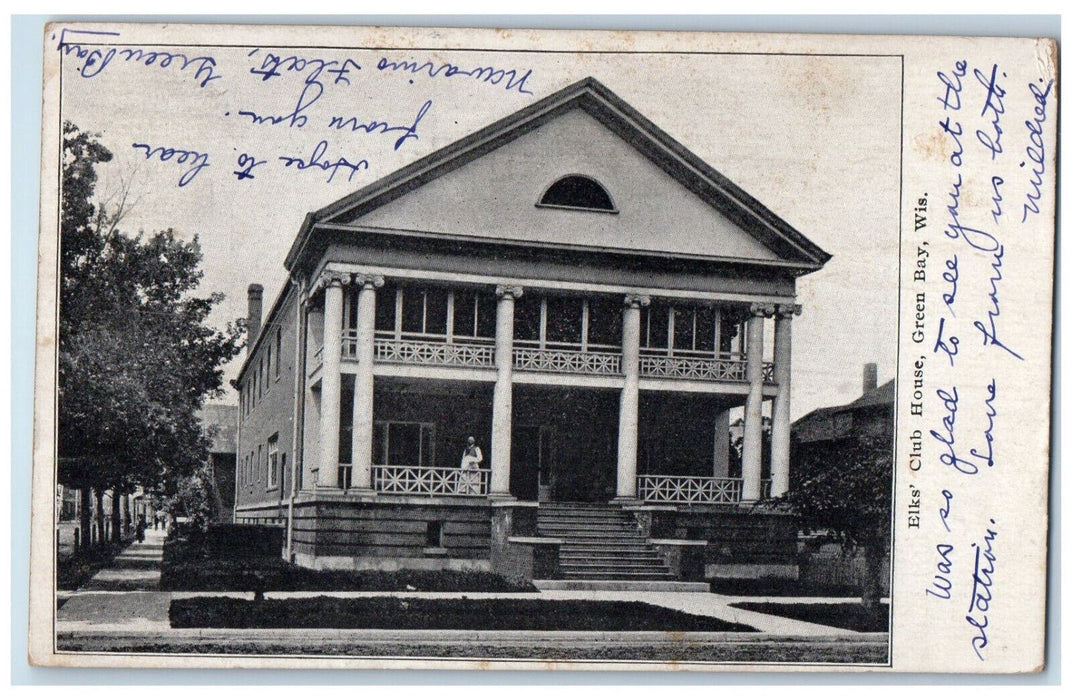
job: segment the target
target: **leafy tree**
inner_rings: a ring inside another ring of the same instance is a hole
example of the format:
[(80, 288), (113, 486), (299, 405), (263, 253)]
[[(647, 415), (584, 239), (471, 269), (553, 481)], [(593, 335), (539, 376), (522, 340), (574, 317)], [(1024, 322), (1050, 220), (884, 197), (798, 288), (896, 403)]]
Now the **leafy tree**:
[[(170, 229), (146, 237), (126, 235), (116, 228), (125, 211), (125, 195), (110, 209), (95, 202), (96, 167), (111, 160), (111, 153), (91, 135), (66, 122), (64, 126), (64, 146), (60, 260), (59, 413), (60, 481), (80, 488), (128, 492), (138, 485), (157, 491), (174, 492), (183, 478), (192, 474), (208, 460), (209, 443), (196, 414), (207, 397), (219, 394), (223, 378), (222, 365), (239, 353), (242, 328), (237, 322), (220, 331), (206, 325), (207, 317), (223, 295), (196, 296), (202, 257), (197, 237), (186, 243)], [(112, 526), (118, 538), (118, 522)]]
[(878, 604), (882, 589), (882, 567), (890, 552), (890, 528), (892, 489), (892, 445), (889, 437), (864, 435), (823, 444), (794, 445), (794, 459), (789, 493), (773, 501), (798, 515), (805, 527), (841, 544), (846, 552), (862, 551), (867, 571), (861, 589), (861, 599), (866, 608)]

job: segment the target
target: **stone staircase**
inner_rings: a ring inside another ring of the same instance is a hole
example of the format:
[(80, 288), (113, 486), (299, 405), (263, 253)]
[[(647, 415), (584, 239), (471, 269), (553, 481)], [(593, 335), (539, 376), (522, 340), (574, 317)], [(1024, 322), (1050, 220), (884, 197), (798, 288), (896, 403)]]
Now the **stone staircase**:
[(547, 503), (539, 506), (537, 527), (539, 535), (564, 540), (559, 552), (559, 579), (579, 581), (671, 581), (675, 580), (660, 555), (637, 530), (634, 517), (619, 506), (612, 504), (578, 503)]

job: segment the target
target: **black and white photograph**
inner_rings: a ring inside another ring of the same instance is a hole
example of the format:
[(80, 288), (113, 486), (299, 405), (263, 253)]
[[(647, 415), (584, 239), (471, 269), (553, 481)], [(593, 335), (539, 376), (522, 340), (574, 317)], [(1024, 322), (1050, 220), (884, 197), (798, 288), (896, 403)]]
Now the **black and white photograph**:
[[(363, 667), (523, 668), (550, 660), (587, 668), (893, 669), (895, 609), (952, 609), (954, 647), (982, 663), (1001, 642), (979, 601), (1007, 602), (981, 589), (1012, 568), (1012, 537), (990, 517), (987, 535), (916, 546), (901, 590), (895, 541), (956, 523), (971, 488), (999, 467), (1015, 408), (999, 405), (992, 380), (987, 430), (964, 427), (983, 415), (970, 381), (961, 383), (959, 454), (953, 450), (958, 388), (931, 381), (981, 346), (968, 314), (985, 281), (965, 251), (942, 263), (950, 209), (942, 174), (925, 192), (906, 187), (906, 151), (938, 168), (952, 156), (975, 159), (979, 141), (931, 118), (952, 102), (940, 71), (906, 72), (906, 57), (888, 42), (626, 34), (53, 23), (46, 34), (43, 214), (39, 302), (35, 489), (35, 557), (51, 572), (46, 603), (33, 607), (42, 657), (64, 665), (305, 666), (341, 660)], [(979, 352), (1027, 355), (1010, 331), (1000, 339), (993, 313)], [(906, 134), (906, 98), (925, 105), (919, 135)], [(968, 103), (980, 88), (969, 75), (954, 95)], [(1011, 186), (1005, 199), (1010, 221), (1021, 217)]]

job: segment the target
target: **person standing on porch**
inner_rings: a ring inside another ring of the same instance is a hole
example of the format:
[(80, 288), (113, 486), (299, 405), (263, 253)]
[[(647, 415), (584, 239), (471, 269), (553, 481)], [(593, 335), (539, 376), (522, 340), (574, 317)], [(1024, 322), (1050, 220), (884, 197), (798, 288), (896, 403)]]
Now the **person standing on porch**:
[(474, 436), (469, 436), (461, 459), (460, 492), (464, 494), (479, 494), (479, 476), (477, 472), (480, 468), (483, 458), (481, 450), (477, 445)]

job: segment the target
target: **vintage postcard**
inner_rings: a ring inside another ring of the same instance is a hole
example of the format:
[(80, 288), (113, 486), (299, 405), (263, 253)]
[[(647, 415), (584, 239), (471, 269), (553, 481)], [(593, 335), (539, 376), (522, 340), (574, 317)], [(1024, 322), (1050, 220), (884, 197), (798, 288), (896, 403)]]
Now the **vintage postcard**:
[(1044, 662), (1057, 106), (1056, 44), (1029, 39), (71, 23), (46, 28), (36, 375), (30, 653), (34, 664), (69, 666), (358, 668), (812, 670), (1004, 673), (1040, 671)]

